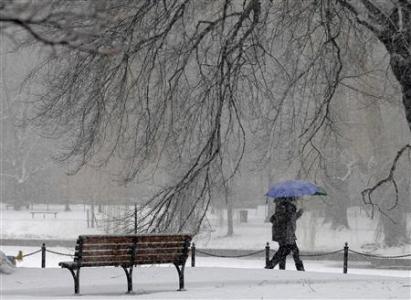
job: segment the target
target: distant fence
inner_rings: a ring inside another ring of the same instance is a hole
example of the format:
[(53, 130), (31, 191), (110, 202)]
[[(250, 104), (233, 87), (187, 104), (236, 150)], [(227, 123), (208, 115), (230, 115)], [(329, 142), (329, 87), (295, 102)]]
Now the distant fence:
[(74, 248), (76, 244), (76, 239), (48, 239), (45, 241), (41, 239), (1, 239), (0, 241), (0, 245), (5, 246), (18, 246), (33, 247), (37, 247), (43, 243), (44, 242), (46, 242), (48, 247), (67, 247)]
[[(308, 257), (315, 258), (313, 257), (333, 256), (342, 253), (343, 267), (343, 273), (348, 273), (348, 263), (349, 253), (357, 255), (355, 260), (359, 260), (358, 256), (366, 258), (381, 259), (386, 259), (390, 260), (395, 259), (400, 259), (404, 264), (409, 261), (411, 266), (411, 260), (402, 260), (402, 258), (411, 257), (411, 254), (398, 255), (386, 256), (360, 252), (348, 248), (348, 243), (345, 243), (344, 247), (335, 251), (316, 253), (302, 253), (300, 257)], [(205, 256), (224, 258), (240, 258), (256, 256), (265, 255), (265, 265), (269, 266), (270, 257), (273, 251), (270, 247), (268, 241), (264, 249), (255, 251), (250, 251), (246, 253), (232, 254), (223, 254), (228, 251), (220, 248), (220, 255), (217, 250), (209, 251), (202, 249), (197, 249), (194, 242), (191, 246), (191, 266), (195, 268), (196, 260), (196, 256), (199, 254)], [(46, 268), (46, 252), (63, 256), (74, 257), (73, 254), (59, 252), (47, 249), (46, 244), (43, 242), (40, 249), (23, 255), (19, 250), (19, 254), (14, 258), (18, 260), (40, 253), (41, 253), (41, 268)]]

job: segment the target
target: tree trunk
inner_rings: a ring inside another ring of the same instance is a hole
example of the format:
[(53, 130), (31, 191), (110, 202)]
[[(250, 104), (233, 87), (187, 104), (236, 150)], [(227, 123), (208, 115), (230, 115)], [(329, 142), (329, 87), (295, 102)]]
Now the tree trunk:
[(14, 210), (20, 210), (25, 206), (26, 206), (28, 202), (27, 199), (26, 186), (26, 182), (22, 182), (24, 183), (18, 184), (18, 191), (16, 191), (14, 200), (13, 205)]
[[(405, 110), (406, 116), (408, 123), (410, 131), (411, 131), (411, 76), (410, 74), (408, 81), (409, 80), (408, 84), (404, 84), (402, 85), (403, 95), (403, 102)], [(410, 64), (408, 67), (408, 72), (410, 72), (411, 64), (410, 62)]]
[[(341, 147), (343, 147), (337, 144), (330, 149), (329, 159), (324, 172), (323, 183), (328, 194), (328, 198), (326, 201), (325, 214), (324, 223), (330, 223), (333, 230), (338, 229), (349, 228), (348, 222), (347, 211), (350, 204), (350, 198), (347, 181), (348, 181), (350, 174), (350, 168), (344, 160)], [(343, 105), (340, 110), (346, 110)]]
[(233, 221), (233, 208), (232, 201), (230, 197), (228, 197), (226, 198), (227, 208), (227, 236), (231, 236), (234, 234)]
[(340, 181), (338, 186), (328, 183), (324, 183), (326, 189), (328, 194), (328, 198), (326, 201), (324, 223), (331, 223), (331, 229), (337, 230), (345, 228), (349, 228), (348, 221), (347, 211), (350, 200), (349, 199), (348, 187), (346, 183), (342, 181)]
[(217, 210), (218, 216), (218, 223), (219, 227), (223, 227), (224, 225), (224, 215), (223, 210), (222, 208), (218, 208)]
[[(382, 191), (382, 196), (377, 197), (377, 201), (384, 211), (389, 217), (380, 214), (379, 221), (379, 227), (384, 236), (382, 241), (385, 246), (403, 245), (406, 234), (406, 225), (404, 213), (404, 202), (410, 199), (409, 188), (402, 183), (399, 183), (399, 207), (391, 209), (394, 204), (392, 199), (395, 197), (393, 189)], [(373, 160), (368, 161), (364, 166), (364, 173), (369, 174), (377, 174), (380, 178), (387, 170), (387, 157), (391, 157), (392, 152), (380, 145), (388, 145), (387, 141), (395, 141), (395, 137), (386, 135), (384, 128), (384, 121), (380, 107), (377, 103), (376, 105), (370, 106), (366, 113), (365, 118), (367, 126), (367, 131), (371, 148), (371, 152)], [(398, 74), (399, 70), (394, 62), (392, 58), (390, 62), (393, 71), (401, 85), (401, 79), (403, 75)], [(409, 178), (409, 174), (400, 174), (399, 178)], [(403, 92), (403, 98), (407, 96)]]
[(406, 3), (409, 1), (400, 1), (399, 5), (393, 9), (389, 17), (384, 25), (384, 29), (378, 36), (379, 40), (384, 44), (390, 56), (390, 64), (393, 74), (401, 85), (402, 93), (402, 98), (406, 117), (410, 131), (411, 131), (411, 45), (411, 5)]
[(392, 54), (390, 60), (390, 64), (393, 72), (395, 76), (399, 82), (401, 86), (402, 92), (402, 99), (404, 107), (406, 117), (410, 131), (411, 131), (411, 54), (406, 57), (400, 56), (401, 55)]
[(95, 226), (95, 210), (94, 203), (93, 201), (91, 205), (90, 216), (91, 220), (90, 225), (91, 223), (91, 228), (94, 228)]
[(331, 225), (331, 229), (336, 230), (340, 230), (344, 228), (349, 228), (348, 221), (347, 212), (347, 208), (345, 204), (344, 206), (344, 199), (333, 198), (332, 204), (328, 204), (325, 209), (325, 214), (324, 223), (330, 223)]
[(382, 230), (384, 234), (384, 238), (383, 242), (385, 246), (392, 247), (401, 246), (405, 244), (410, 242), (410, 237), (407, 231), (407, 216), (410, 199), (410, 195), (409, 178), (407, 178), (405, 173), (409, 170), (405, 170), (402, 174), (398, 174), (402, 177), (398, 180), (399, 196), (399, 201), (397, 205), (392, 209), (393, 205), (393, 201), (389, 201), (395, 197), (392, 192), (388, 191), (385, 193), (387, 198), (386, 203), (386, 211), (390, 218), (383, 216), (380, 218), (380, 222), (382, 222)]
[(379, 218), (383, 223), (382, 225), (384, 236), (383, 242), (385, 246), (390, 247), (395, 247), (404, 245), (409, 240), (409, 236), (407, 236), (406, 225), (406, 213), (403, 208), (397, 207), (390, 212), (390, 216), (393, 220), (388, 219), (390, 218), (385, 217)]

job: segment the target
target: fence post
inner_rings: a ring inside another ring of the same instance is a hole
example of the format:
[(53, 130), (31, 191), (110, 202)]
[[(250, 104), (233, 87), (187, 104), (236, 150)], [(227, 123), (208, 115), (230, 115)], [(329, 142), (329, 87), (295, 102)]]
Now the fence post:
[(195, 247), (195, 243), (192, 243), (191, 250), (191, 267), (195, 267), (195, 253), (196, 249)]
[(45, 268), (46, 264), (46, 246), (44, 242), (41, 247), (41, 268)]
[(346, 241), (344, 248), (344, 258), (343, 269), (343, 273), (347, 273), (348, 265), (348, 252), (349, 246), (348, 248), (348, 244)]
[(268, 267), (270, 263), (270, 247), (268, 242), (267, 241), (265, 248), (265, 266)]

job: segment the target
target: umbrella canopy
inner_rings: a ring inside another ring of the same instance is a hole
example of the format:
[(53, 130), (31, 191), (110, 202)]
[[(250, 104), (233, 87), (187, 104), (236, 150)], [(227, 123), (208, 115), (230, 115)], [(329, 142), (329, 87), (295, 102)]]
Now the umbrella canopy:
[(320, 187), (308, 181), (300, 180), (290, 180), (278, 183), (272, 186), (269, 191), (265, 195), (273, 198), (296, 197), (300, 197), (308, 195), (327, 195), (325, 191)]

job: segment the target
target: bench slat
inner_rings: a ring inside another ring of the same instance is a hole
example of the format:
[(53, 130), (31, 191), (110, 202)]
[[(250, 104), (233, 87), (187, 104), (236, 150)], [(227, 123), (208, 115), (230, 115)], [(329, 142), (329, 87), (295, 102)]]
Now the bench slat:
[(158, 254), (162, 255), (164, 254), (183, 255), (184, 253), (184, 249), (182, 248), (152, 248), (150, 249), (136, 249), (135, 255), (147, 255)]
[(131, 254), (131, 250), (130, 247), (127, 249), (122, 249), (110, 250), (112, 249), (104, 250), (83, 250), (82, 255), (83, 259), (84, 257), (93, 256), (105, 256), (109, 255), (113, 256), (122, 255), (129, 255)]
[[(82, 267), (90, 267), (109, 266), (129, 266), (131, 265), (129, 261), (96, 261), (94, 262), (84, 262), (79, 265)], [(185, 260), (181, 259), (182, 260), (168, 259), (163, 258), (159, 259), (149, 259), (151, 260), (141, 259), (135, 261), (134, 265), (153, 264), (173, 264), (171, 263), (183, 264)]]
[[(85, 257), (94, 256), (112, 256), (127, 255), (131, 255), (131, 249), (121, 249), (119, 250), (87, 250), (82, 252), (82, 258), (84, 259)], [(173, 247), (175, 248), (158, 248), (142, 249), (138, 249), (135, 251), (135, 255), (158, 254), (165, 254), (182, 255), (183, 253), (183, 248), (179, 248)]]
[(129, 263), (131, 260), (131, 256), (129, 255), (123, 255), (121, 256), (97, 256), (83, 257), (81, 261), (81, 264), (83, 264), (91, 262), (103, 262), (105, 261), (110, 262), (108, 261), (115, 262), (125, 262)]
[[(91, 244), (87, 243), (82, 246), (83, 251), (91, 250), (108, 249), (114, 249), (112, 250), (121, 249), (127, 249), (134, 243), (103, 243), (99, 244), (95, 243)], [(145, 242), (147, 243), (136, 243), (136, 247), (139, 249), (152, 248), (183, 248), (185, 242), (157, 242), (149, 243)], [(80, 250), (80, 246), (76, 244), (75, 250)]]
[[(134, 259), (134, 261), (145, 260), (143, 261), (156, 260), (165, 260), (176, 261), (183, 257), (182, 253), (159, 254), (153, 253), (151, 254), (137, 255), (136, 255)], [(131, 262), (131, 255), (127, 255), (115, 256), (105, 255), (107, 256), (87, 256), (82, 258), (81, 263), (91, 262), (102, 261), (122, 261)]]
[(166, 242), (173, 241), (171, 242), (186, 241), (191, 241), (191, 237), (188, 235), (171, 235), (165, 234), (163, 235), (134, 235), (118, 236), (114, 235), (108, 236), (99, 236), (95, 235), (87, 236), (81, 236), (79, 237), (83, 242), (88, 244), (93, 243), (130, 243), (135, 241), (144, 243), (145, 242)]

